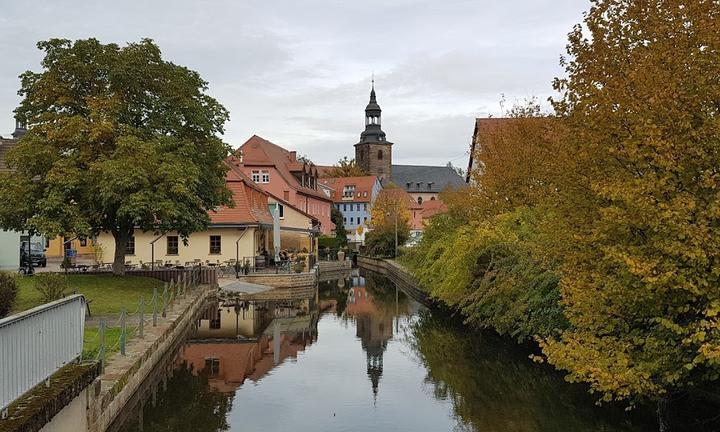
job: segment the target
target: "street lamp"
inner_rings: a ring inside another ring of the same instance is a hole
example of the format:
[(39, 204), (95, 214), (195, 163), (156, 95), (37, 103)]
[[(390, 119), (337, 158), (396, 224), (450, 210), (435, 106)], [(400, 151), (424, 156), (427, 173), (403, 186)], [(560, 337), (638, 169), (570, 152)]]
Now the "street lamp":
[[(397, 258), (398, 244), (398, 213), (397, 204), (396, 202), (394, 215), (395, 229), (395, 240), (394, 257)], [(387, 211), (386, 216), (390, 217), (390, 215), (389, 211), (388, 213)]]

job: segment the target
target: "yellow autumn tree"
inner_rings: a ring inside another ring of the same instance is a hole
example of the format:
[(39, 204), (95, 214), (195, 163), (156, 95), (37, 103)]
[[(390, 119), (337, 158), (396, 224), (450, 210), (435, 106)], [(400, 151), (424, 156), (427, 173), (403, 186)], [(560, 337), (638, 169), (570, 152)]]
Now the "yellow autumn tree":
[(391, 184), (385, 187), (378, 195), (372, 204), (371, 211), (371, 225), (372, 231), (367, 234), (365, 242), (370, 253), (379, 256), (395, 256), (395, 242), (401, 247), (407, 240), (410, 233), (410, 224), (411, 216), (409, 207), (411, 202), (409, 195), (403, 190)]
[(720, 363), (720, 141), (720, 4), (716, 1), (651, 0), (647, 1), (594, 0), (582, 26), (576, 26), (569, 36), (568, 59), (563, 62), (568, 77), (554, 81), (561, 97), (552, 103), (568, 128), (564, 141), (573, 163), (574, 187), (563, 190), (555, 234), (565, 240), (561, 293), (571, 328), (558, 337), (542, 341), (543, 351), (550, 363), (569, 372), (569, 380), (586, 382), (606, 400), (656, 399), (661, 414), (668, 396), (704, 381), (717, 379)]

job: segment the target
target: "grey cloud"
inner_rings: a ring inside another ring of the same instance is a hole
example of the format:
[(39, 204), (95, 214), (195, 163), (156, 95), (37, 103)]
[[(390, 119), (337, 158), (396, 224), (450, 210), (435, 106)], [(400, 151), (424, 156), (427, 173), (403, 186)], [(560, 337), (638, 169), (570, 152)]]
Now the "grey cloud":
[(210, 93), (226, 105), (232, 114), (223, 139), (236, 147), (254, 133), (308, 155), (319, 163), (332, 163), (344, 155), (351, 156), (363, 125), (363, 110), (368, 98), (370, 74), (376, 74), (379, 101), (383, 109), (383, 127), (395, 145), (394, 160), (399, 163), (443, 164), (466, 151), (475, 116), (501, 113), (499, 101), (503, 94), (509, 101), (533, 95), (543, 99), (552, 93), (550, 83), (553, 77), (562, 74), (557, 58), (563, 53), (567, 34), (590, 4), (585, 0), (521, 0), (489, 1), (369, 0), (361, 2), (326, 0), (291, 1), (235, 0), (136, 0), (124, 1), (37, 0), (4, 5), (0, 21), (0, 133), (7, 135), (13, 128), (12, 111), (17, 104), (18, 74), (27, 69), (38, 70), (41, 54), (35, 47), (36, 41), (53, 37), (81, 38), (92, 37), (121, 44), (149, 36), (158, 42), (166, 58), (197, 70), (210, 84)]

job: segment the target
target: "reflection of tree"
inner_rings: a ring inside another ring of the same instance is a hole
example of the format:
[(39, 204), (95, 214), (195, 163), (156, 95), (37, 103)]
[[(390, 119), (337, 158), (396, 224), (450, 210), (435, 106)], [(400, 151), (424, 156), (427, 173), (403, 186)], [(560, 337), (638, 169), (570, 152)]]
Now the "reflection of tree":
[[(214, 391), (208, 384), (208, 377), (205, 370), (195, 377), (187, 364), (183, 364), (175, 369), (173, 377), (168, 380), (166, 392), (158, 389), (156, 404), (154, 408), (150, 402), (146, 400), (143, 415), (145, 432), (165, 431), (184, 432), (215, 432), (229, 430), (227, 415), (231, 408), (234, 393), (222, 393)], [(129, 432), (138, 430), (136, 422), (130, 421), (122, 427), (121, 432)]]
[(332, 281), (319, 282), (319, 300), (336, 300), (336, 315), (341, 317), (344, 312), (347, 304), (349, 282), (345, 281), (342, 288), (340, 287), (338, 281)]
[(561, 377), (544, 366), (532, 363), (525, 350), (494, 335), (469, 335), (466, 329), (425, 313), (409, 330), (409, 342), (428, 371), (427, 382), (432, 384), (435, 397), (452, 400), (455, 413), (459, 420), (470, 424), (477, 430), (490, 432), (511, 431), (611, 431), (642, 430), (628, 425), (628, 417), (621, 410), (607, 407), (599, 408), (594, 403), (595, 399), (587, 394), (584, 387), (567, 384)]

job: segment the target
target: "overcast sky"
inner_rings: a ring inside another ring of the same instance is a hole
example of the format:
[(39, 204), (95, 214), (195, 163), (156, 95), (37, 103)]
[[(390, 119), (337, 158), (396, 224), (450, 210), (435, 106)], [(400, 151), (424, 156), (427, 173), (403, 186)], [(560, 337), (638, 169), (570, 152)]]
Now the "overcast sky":
[(224, 140), (236, 148), (254, 133), (308, 157), (317, 163), (331, 164), (344, 155), (354, 157), (354, 147), (364, 126), (364, 108), (368, 100), (371, 75), (375, 73), (378, 101), (383, 110), (382, 126), (394, 147), (394, 163), (464, 165), (475, 117), (503, 114), (499, 101), (503, 94), (508, 102), (532, 96), (544, 99), (553, 94), (550, 80), (563, 72), (557, 64), (573, 24), (580, 22), (589, 2), (582, 0), (485, 0), (463, 1), (439, 0), (333, 0), (195, 0), (139, 1), (3, 0), (0, 12), (0, 134), (7, 136), (14, 130), (13, 110), (18, 103), (19, 74), (28, 69), (38, 71), (42, 53), (36, 49), (36, 41), (57, 37), (73, 39), (93, 37), (122, 44), (148, 36), (159, 44), (165, 58), (198, 71), (210, 84), (210, 93), (231, 111)]

